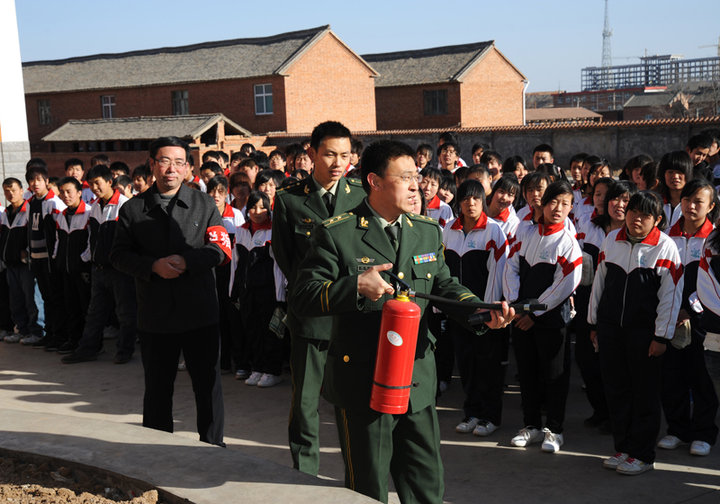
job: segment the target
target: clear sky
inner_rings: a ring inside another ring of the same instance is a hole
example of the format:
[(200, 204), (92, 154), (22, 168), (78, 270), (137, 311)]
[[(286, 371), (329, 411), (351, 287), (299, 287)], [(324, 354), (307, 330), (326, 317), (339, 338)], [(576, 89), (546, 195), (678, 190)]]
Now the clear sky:
[[(530, 81), (529, 91), (580, 90), (580, 68), (601, 64), (604, 0), (435, 0), (298, 1), (274, 0), (16, 0), (22, 61), (31, 61), (182, 45), (225, 39), (266, 36), (330, 24), (334, 32), (358, 54), (396, 51), (495, 40), (496, 46)], [(720, 3), (716, 0), (609, 0), (613, 63), (617, 65), (635, 63), (643, 54), (681, 54), (688, 58), (716, 56), (720, 25)]]

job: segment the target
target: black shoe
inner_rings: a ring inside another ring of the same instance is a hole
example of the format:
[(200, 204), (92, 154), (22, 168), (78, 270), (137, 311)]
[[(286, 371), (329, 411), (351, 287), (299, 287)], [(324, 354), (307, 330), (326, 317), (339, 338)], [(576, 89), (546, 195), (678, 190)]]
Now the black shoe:
[(71, 364), (83, 362), (93, 361), (97, 360), (97, 354), (88, 353), (82, 352), (73, 352), (61, 358), (61, 362), (65, 364)]
[(57, 349), (57, 352), (62, 355), (65, 354), (72, 354), (77, 348), (77, 343), (76, 343), (68, 341), (59, 346)]
[(590, 428), (596, 428), (601, 426), (605, 421), (606, 423), (609, 417), (601, 415), (594, 413), (591, 417), (587, 418), (583, 421), (584, 426)]
[(49, 339), (48, 340), (44, 348), (45, 352), (53, 352), (57, 351), (60, 345), (57, 341)]
[(114, 357), (113, 362), (116, 364), (124, 364), (128, 362), (132, 359), (132, 354), (120, 353), (116, 353)]
[(37, 349), (46, 347), (48, 343), (48, 338), (49, 337), (45, 336), (38, 341), (32, 345), (32, 348), (36, 348)]

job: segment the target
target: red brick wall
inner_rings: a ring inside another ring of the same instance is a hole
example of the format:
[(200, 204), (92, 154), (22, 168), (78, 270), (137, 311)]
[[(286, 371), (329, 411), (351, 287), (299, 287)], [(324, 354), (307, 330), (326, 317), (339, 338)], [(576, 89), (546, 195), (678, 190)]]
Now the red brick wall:
[(461, 86), (461, 117), (462, 127), (522, 125), (523, 111), (523, 78), (502, 56), (493, 46), (488, 52), (464, 77)]
[(318, 123), (328, 120), (337, 120), (343, 123), (353, 131), (368, 131), (376, 129), (374, 79), (368, 67), (329, 32), (289, 67), (285, 81), (287, 108), (287, 132), (310, 132)]
[[(453, 127), (458, 126), (461, 117), (460, 96), (460, 88), (458, 83), (446, 83), (440, 84), (375, 88), (377, 123), (378, 130), (401, 129), (436, 128)], [(448, 114), (428, 116), (424, 115), (424, 105), (423, 90), (440, 90), (446, 89), (448, 93)]]

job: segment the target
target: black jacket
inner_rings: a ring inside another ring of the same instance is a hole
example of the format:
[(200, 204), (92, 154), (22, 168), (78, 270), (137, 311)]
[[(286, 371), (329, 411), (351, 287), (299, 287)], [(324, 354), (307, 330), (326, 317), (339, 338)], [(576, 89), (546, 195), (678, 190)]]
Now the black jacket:
[[(200, 328), (218, 323), (219, 313), (213, 268), (230, 260), (231, 244), (214, 201), (206, 194), (182, 185), (168, 208), (169, 214), (161, 208), (157, 185), (126, 202), (121, 208), (110, 259), (115, 269), (135, 277), (138, 311), (138, 330), (155, 333), (178, 333)], [(186, 262), (186, 271), (179, 278), (168, 280), (160, 277), (152, 272), (153, 261), (174, 254), (182, 255)]]

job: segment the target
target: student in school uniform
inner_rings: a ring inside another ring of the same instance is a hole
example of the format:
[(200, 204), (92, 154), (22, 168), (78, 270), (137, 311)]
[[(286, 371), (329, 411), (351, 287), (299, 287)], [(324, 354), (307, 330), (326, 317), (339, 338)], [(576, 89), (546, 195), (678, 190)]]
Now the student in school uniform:
[(103, 347), (103, 330), (113, 311), (118, 321), (119, 329), (113, 362), (121, 365), (130, 361), (134, 352), (137, 335), (137, 308), (134, 282), (131, 277), (115, 269), (110, 262), (109, 254), (112, 247), (120, 209), (129, 199), (113, 187), (112, 173), (106, 165), (96, 165), (87, 173), (87, 180), (96, 197), (95, 202), (90, 209), (88, 242), (90, 251), (91, 277), (90, 299), (82, 335), (74, 352), (62, 357), (61, 363), (70, 364), (96, 360)]
[[(480, 298), (490, 302), (502, 300), (502, 275), (507, 255), (507, 240), (499, 225), (485, 214), (485, 192), (482, 184), (474, 180), (467, 180), (459, 187), (457, 197), (460, 209), (459, 216), (447, 223), (443, 231), (443, 243), (445, 247), (445, 259), (451, 274)], [(500, 427), (502, 419), (503, 374), (503, 330), (492, 330), (480, 337), (449, 319), (448, 332), (453, 336), (456, 358), (465, 395), (464, 407), (464, 418), (456, 427), (456, 432), (488, 436)]]
[(70, 354), (76, 349), (84, 329), (86, 314), (88, 309), (90, 296), (90, 251), (88, 245), (88, 230), (90, 207), (82, 199), (82, 183), (73, 177), (63, 177), (58, 183), (59, 196), (66, 207), (56, 219), (56, 238), (53, 256), (54, 261), (62, 276), (64, 308), (66, 316), (66, 327), (67, 341), (58, 349), (58, 353)]
[(658, 180), (657, 193), (663, 198), (663, 209), (667, 223), (666, 230), (668, 230), (678, 221), (682, 214), (681, 205), (681, 194), (685, 184), (692, 179), (693, 167), (691, 159), (688, 153), (684, 151), (675, 151), (664, 154), (658, 166)]
[(685, 443), (690, 443), (690, 455), (707, 456), (717, 439), (718, 429), (715, 419), (718, 408), (718, 397), (706, 367), (704, 352), (704, 343), (706, 332), (702, 324), (702, 308), (697, 298), (697, 280), (699, 267), (705, 242), (713, 231), (719, 208), (715, 188), (704, 178), (696, 178), (687, 183), (682, 190), (680, 203), (683, 215), (670, 229), (668, 234), (678, 248), (683, 266), (684, 284), (682, 302), (674, 337), (663, 358), (661, 396), (664, 414), (668, 425), (667, 434), (657, 443), (659, 448), (674, 449)]
[(454, 218), (452, 208), (439, 197), (438, 192), (443, 177), (441, 171), (435, 168), (427, 167), (421, 173), (422, 179), (420, 183), (420, 189), (424, 194), (427, 203), (426, 212), (428, 216), (438, 221), (441, 227)]
[(608, 234), (600, 249), (597, 271), (593, 283), (588, 312), (588, 323), (592, 326), (591, 339), (598, 349), (616, 454), (603, 460), (603, 467), (627, 475), (638, 475), (654, 468), (655, 444), (660, 427), (661, 415), (660, 389), (661, 357), (673, 336), (682, 298), (683, 284), (681, 259), (674, 241), (660, 230), (666, 222), (662, 201), (658, 195), (649, 191), (642, 191), (633, 195), (627, 204), (625, 226)]
[(574, 297), (574, 306), (576, 310), (574, 325), (576, 338), (575, 351), (575, 359), (584, 382), (586, 395), (593, 410), (592, 415), (584, 420), (584, 426), (591, 428), (598, 427), (605, 431), (609, 430), (609, 416), (598, 355), (590, 339), (590, 327), (587, 321), (588, 306), (593, 281), (597, 267), (600, 248), (607, 234), (624, 226), (625, 220), (625, 209), (630, 198), (636, 191), (634, 185), (626, 181), (615, 182), (612, 178), (601, 178), (596, 181), (593, 193), (594, 210), (589, 219), (582, 219), (578, 224), (578, 241), (583, 253), (583, 277)]
[(262, 388), (275, 386), (282, 381), (282, 341), (270, 330), (269, 326), (276, 303), (275, 271), (277, 267), (270, 248), (272, 231), (270, 200), (266, 193), (253, 190), (248, 199), (245, 223), (237, 230), (235, 252), (233, 259), (234, 274), (233, 297), (238, 299), (251, 372), (250, 376), (245, 380), (245, 384)]
[[(542, 195), (541, 206), (542, 215), (538, 218), (536, 226), (528, 226), (525, 232), (519, 230), (508, 259), (503, 280), (503, 294), (509, 302), (525, 299), (536, 299), (547, 305), (547, 310), (525, 315), (515, 320), (512, 334), (520, 382), (524, 426), (511, 441), (512, 446), (524, 447), (542, 441), (542, 450), (551, 453), (559, 451), (564, 442), (563, 425), (569, 384), (570, 362), (570, 346), (561, 309), (580, 282), (582, 257), (580, 248), (573, 234), (566, 229), (565, 222), (572, 208), (573, 196), (571, 185), (565, 181), (558, 181), (549, 185)], [(545, 428), (541, 430), (543, 406), (546, 412)]]

